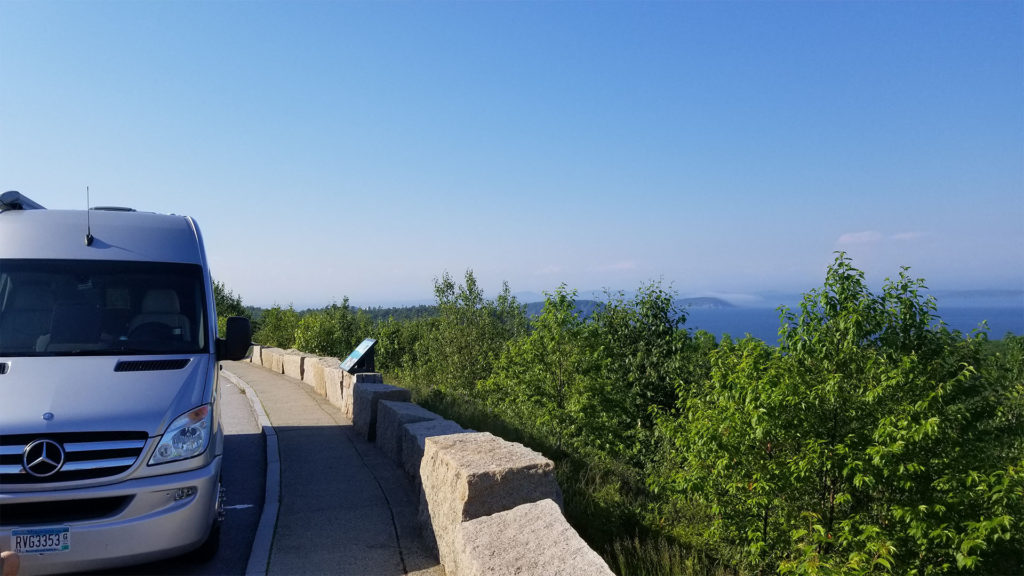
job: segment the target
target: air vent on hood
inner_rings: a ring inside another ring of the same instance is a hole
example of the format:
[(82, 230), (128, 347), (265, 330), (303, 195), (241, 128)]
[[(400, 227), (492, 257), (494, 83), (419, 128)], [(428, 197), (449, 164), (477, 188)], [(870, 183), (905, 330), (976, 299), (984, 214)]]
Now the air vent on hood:
[(0, 363), (0, 375), (3, 375), (7, 373), (9, 365), (6, 363)]
[(114, 371), (119, 372), (160, 371), (179, 370), (187, 366), (190, 361), (189, 359), (174, 359), (172, 360), (131, 361), (119, 361), (116, 365)]

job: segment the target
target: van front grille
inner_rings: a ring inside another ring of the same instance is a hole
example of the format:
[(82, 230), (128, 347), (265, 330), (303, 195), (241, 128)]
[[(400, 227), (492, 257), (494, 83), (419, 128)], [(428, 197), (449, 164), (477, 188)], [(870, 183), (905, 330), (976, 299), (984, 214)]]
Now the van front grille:
[(0, 504), (0, 527), (13, 527), (37, 525), (58, 524), (99, 519), (113, 516), (123, 511), (132, 500), (132, 496), (112, 497), (10, 504)]
[(149, 436), (144, 432), (95, 432), (89, 433), (35, 434), (0, 436), (0, 484), (43, 484), (76, 481), (116, 476), (130, 469), (138, 459), (145, 448)]

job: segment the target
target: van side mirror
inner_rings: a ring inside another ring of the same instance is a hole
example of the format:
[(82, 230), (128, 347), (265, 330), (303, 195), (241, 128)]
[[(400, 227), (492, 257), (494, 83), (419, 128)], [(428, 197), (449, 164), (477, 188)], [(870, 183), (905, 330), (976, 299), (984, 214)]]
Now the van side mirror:
[(225, 339), (216, 339), (217, 360), (241, 360), (246, 357), (251, 346), (251, 339), (252, 335), (250, 321), (246, 317), (233, 316), (226, 319)]

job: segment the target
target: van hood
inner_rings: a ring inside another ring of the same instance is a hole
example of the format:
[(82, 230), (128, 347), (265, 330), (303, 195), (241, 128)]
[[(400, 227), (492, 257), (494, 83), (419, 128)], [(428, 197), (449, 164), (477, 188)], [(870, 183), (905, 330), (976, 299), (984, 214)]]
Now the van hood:
[[(209, 401), (205, 392), (211, 360), (207, 355), (168, 356), (75, 356), (2, 358), (9, 366), (6, 374), (0, 376), (0, 435), (106, 431), (144, 431), (152, 437), (163, 433), (167, 425), (177, 416)], [(114, 372), (120, 361), (139, 363), (132, 366), (142, 370)], [(187, 361), (184, 367), (168, 366), (168, 360), (178, 360), (178, 365)]]

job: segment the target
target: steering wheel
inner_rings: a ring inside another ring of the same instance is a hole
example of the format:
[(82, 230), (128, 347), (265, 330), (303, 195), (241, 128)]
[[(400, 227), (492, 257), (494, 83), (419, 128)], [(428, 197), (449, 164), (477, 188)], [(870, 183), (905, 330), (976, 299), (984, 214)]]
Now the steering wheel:
[(176, 339), (171, 326), (160, 322), (145, 322), (134, 328), (128, 333), (128, 340), (155, 342), (171, 342)]

